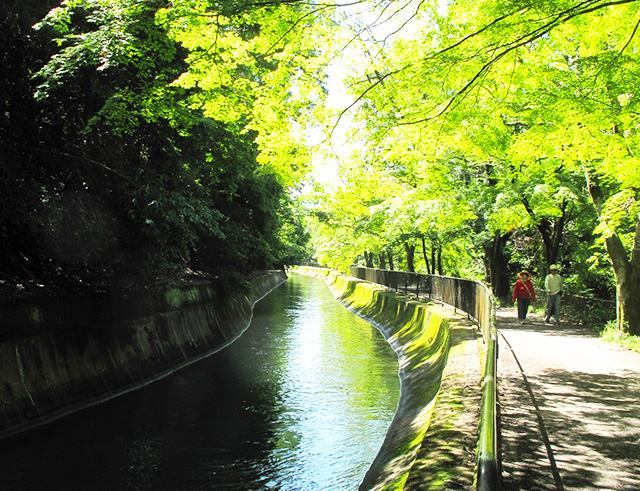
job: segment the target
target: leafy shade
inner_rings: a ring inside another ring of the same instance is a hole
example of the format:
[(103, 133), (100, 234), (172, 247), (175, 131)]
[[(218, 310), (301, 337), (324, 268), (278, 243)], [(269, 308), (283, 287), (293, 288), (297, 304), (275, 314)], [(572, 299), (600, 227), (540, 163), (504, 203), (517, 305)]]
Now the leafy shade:
[[(141, 275), (152, 278), (192, 269), (221, 274), (268, 268), (303, 259), (306, 255), (300, 222), (288, 195), (289, 188), (297, 185), (308, 164), (308, 155), (295, 136), (294, 117), (320, 101), (323, 91), (309, 87), (318, 43), (290, 31), (294, 23), (304, 15), (304, 8), (294, 6), (236, 9), (230, 5), (196, 1), (175, 2), (120, 0), (67, 0), (43, 17), (34, 33), (29, 27), (45, 13), (17, 1), (3, 2), (1, 17), (15, 23), (2, 26), (4, 67), (10, 73), (6, 111), (0, 116), (3, 128), (10, 128), (3, 140), (2, 194), (9, 206), (0, 213), (3, 275), (19, 280), (106, 284)], [(296, 55), (307, 59), (308, 72), (295, 67)]]

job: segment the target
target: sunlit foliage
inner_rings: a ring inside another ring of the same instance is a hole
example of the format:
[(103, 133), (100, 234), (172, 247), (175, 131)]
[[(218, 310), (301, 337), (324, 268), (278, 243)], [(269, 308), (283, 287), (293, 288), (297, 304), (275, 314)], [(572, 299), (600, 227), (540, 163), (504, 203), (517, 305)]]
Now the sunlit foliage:
[[(484, 257), (485, 274), (501, 295), (512, 271), (525, 266), (541, 279), (551, 263), (560, 263), (574, 291), (610, 295), (615, 288), (622, 307), (618, 318), (638, 332), (640, 317), (633, 296), (640, 286), (640, 216), (638, 212), (640, 177), (637, 142), (638, 26), (640, 7), (637, 2), (575, 1), (559, 2), (473, 2), (461, 0), (418, 6), (413, 37), (386, 41), (384, 55), (363, 71), (354, 70), (348, 80), (356, 103), (352, 106), (367, 132), (362, 138), (367, 150), (366, 164), (389, 172), (406, 187), (385, 206), (385, 227), (396, 229), (385, 236), (388, 242), (401, 241), (411, 227), (416, 236), (435, 234), (446, 244), (455, 243), (457, 233), (465, 239), (463, 250), (475, 249), (475, 255), (442, 254), (456, 259), (447, 271), (467, 270), (477, 257)], [(424, 196), (439, 205), (425, 209), (421, 204)], [(377, 186), (379, 200), (388, 200), (384, 186)]]
[[(2, 3), (4, 60), (2, 192), (8, 206), (0, 215), (4, 259), (3, 269), (13, 274), (35, 270), (150, 271), (192, 268), (215, 271), (261, 268), (309, 259), (308, 237), (319, 262), (345, 271), (354, 261), (373, 266), (482, 278), (491, 282), (498, 296), (505, 294), (517, 268), (527, 267), (540, 282), (550, 264), (559, 263), (573, 292), (619, 297), (619, 325), (640, 330), (640, 306), (633, 299), (640, 287), (640, 194), (638, 65), (640, 4), (634, 0), (501, 1), (393, 1), (348, 3), (211, 1), (68, 0), (44, 5), (13, 1)], [(314, 159), (334, 154), (340, 182), (302, 185)], [(351, 99), (340, 106), (327, 101), (329, 86), (342, 76)]]

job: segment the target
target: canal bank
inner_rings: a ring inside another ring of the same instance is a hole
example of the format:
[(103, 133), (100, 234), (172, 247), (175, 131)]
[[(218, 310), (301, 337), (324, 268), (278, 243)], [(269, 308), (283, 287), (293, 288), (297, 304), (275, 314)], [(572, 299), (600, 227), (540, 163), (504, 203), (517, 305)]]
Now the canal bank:
[(3, 305), (0, 311), (0, 438), (34, 427), (140, 387), (176, 371), (225, 347), (243, 333), (250, 323), (254, 304), (287, 279), (283, 271), (273, 271), (252, 278), (245, 291), (230, 294), (220, 285), (205, 283), (154, 291), (144, 291), (61, 299), (30, 300)]
[(0, 441), (0, 488), (4, 491), (29, 491), (61, 489), (68, 491), (107, 491), (122, 490), (153, 491), (200, 490), (355, 491), (382, 444), (397, 407), (400, 391), (397, 356), (376, 328), (337, 302), (322, 279), (292, 273), (289, 279), (255, 305), (250, 327), (228, 347), (159, 381), (53, 423)]
[(332, 271), (320, 268), (298, 267), (295, 271), (323, 277), (335, 297), (347, 307), (375, 324), (398, 355), (401, 393), (397, 411), (381, 448), (363, 480), (360, 489), (472, 489), (474, 482), (475, 453), (481, 400), (482, 348), (481, 337), (475, 325), (443, 307), (398, 294), (384, 287), (341, 275)]

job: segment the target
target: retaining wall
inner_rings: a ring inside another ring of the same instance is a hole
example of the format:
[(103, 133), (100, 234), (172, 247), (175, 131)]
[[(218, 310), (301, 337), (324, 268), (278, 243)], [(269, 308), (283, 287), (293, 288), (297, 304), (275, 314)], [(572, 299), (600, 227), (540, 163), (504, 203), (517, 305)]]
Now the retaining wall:
[(287, 278), (283, 271), (273, 271), (252, 279), (249, 288), (243, 293), (227, 294), (219, 284), (207, 283), (156, 291), (129, 292), (125, 294), (97, 295), (89, 297), (22, 301), (0, 304), (0, 438), (22, 431), (137, 388), (167, 375), (223, 348), (241, 335), (250, 323), (254, 304)]
[(438, 306), (398, 294), (382, 286), (345, 276), (324, 268), (298, 267), (296, 271), (323, 277), (335, 297), (350, 309), (374, 323), (398, 355), (401, 390), (398, 408), (380, 450), (361, 484), (360, 490), (385, 489), (469, 489), (473, 487), (474, 471), (474, 449), (476, 444), (480, 397), (480, 356), (478, 352), (478, 331), (471, 323)]

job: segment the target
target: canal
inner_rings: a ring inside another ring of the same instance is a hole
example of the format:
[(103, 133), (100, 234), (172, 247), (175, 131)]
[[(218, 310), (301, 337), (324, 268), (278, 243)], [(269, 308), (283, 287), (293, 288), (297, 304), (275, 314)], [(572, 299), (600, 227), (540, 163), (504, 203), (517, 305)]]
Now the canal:
[(257, 304), (251, 326), (235, 343), (223, 350), (164, 379), (96, 407), (69, 416), (46, 426), (0, 441), (0, 490), (259, 490), (355, 490), (378, 451), (396, 408), (400, 392), (396, 356), (376, 329), (337, 303), (321, 279), (292, 274), (289, 280)]

